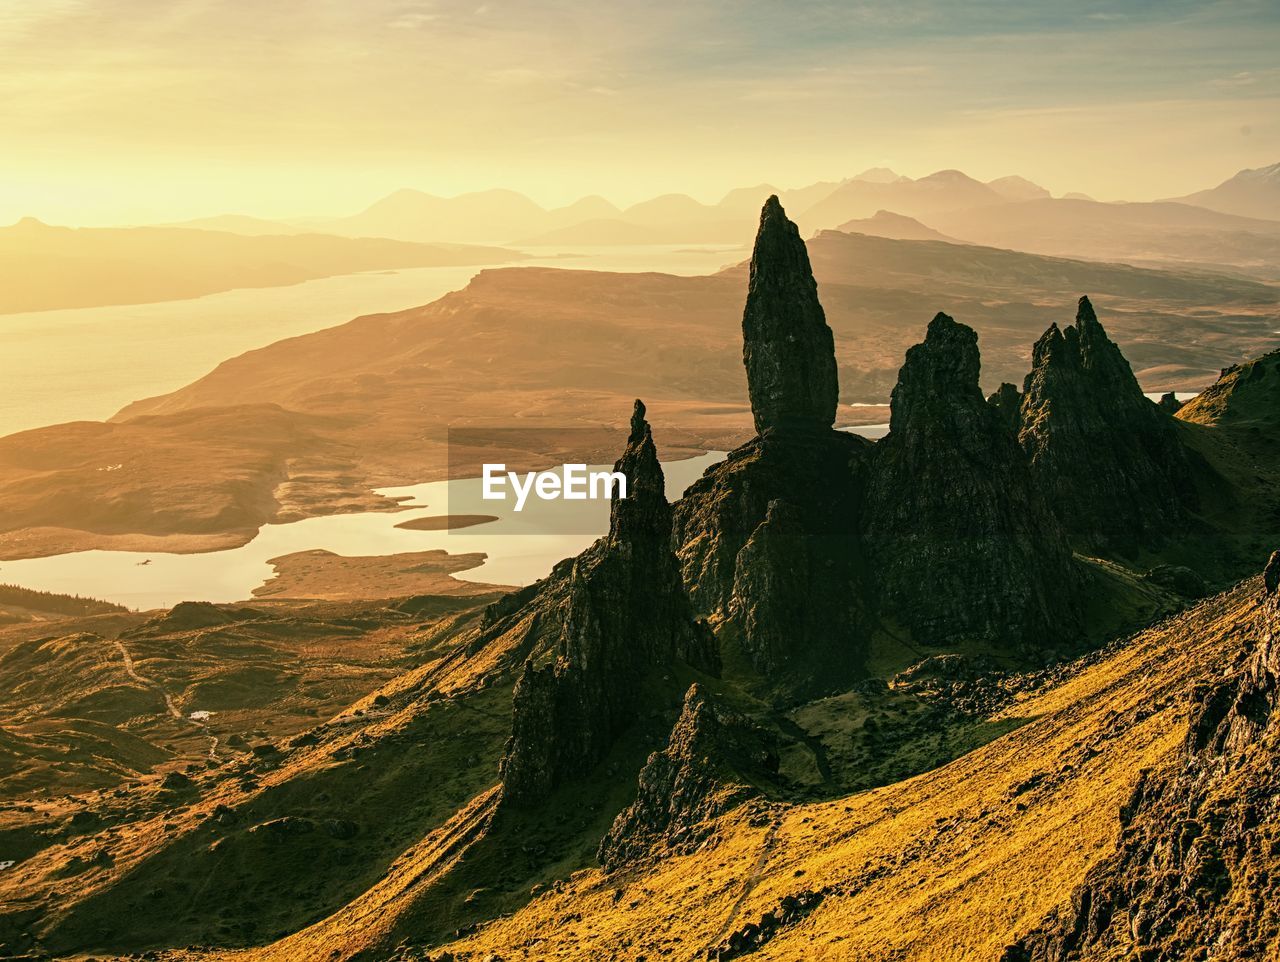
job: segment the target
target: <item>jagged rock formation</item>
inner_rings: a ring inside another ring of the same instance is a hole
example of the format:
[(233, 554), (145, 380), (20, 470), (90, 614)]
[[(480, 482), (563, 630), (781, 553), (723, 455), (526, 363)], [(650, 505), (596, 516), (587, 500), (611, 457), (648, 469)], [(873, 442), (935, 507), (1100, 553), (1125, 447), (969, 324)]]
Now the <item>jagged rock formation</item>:
[(804, 439), (775, 436), (754, 439), (705, 474), (676, 506), (673, 530), (685, 582), (696, 609), (717, 626), (726, 662), (743, 661), (768, 684), (803, 691), (836, 687), (856, 677), (866, 656), (867, 619), (862, 554), (860, 543), (857, 469), (872, 444), (856, 436), (830, 431)]
[(834, 423), (838, 392), (833, 336), (820, 303), (806, 248), (795, 224), (788, 220), (776, 196), (771, 196), (763, 206), (750, 269), (750, 281), (743, 321), (743, 356), (748, 376), (749, 392), (756, 430), (760, 435), (772, 431), (828, 431)]
[(1258, 642), (1245, 664), (1233, 676), (1197, 692), (1182, 758), (1163, 772), (1144, 772), (1120, 815), (1121, 834), (1115, 854), (1092, 870), (1072, 895), (1070, 904), (1050, 917), (1041, 928), (1006, 949), (1002, 962), (1055, 962), (1059, 960), (1129, 958), (1163, 962), (1192, 959), (1274, 959), (1280, 951), (1280, 808), (1280, 774), (1275, 763), (1280, 746), (1280, 552), (1275, 552), (1266, 569), (1256, 617)]
[(500, 767), (505, 801), (516, 805), (538, 802), (566, 778), (584, 772), (601, 759), (618, 735), (635, 718), (648, 675), (679, 660), (713, 671), (716, 664), (714, 642), (708, 629), (694, 619), (670, 546), (671, 522), (661, 470), (642, 402), (636, 401), (627, 448), (614, 467), (628, 478), (628, 498), (613, 500), (610, 532), (535, 593), (516, 599), (521, 606), (546, 607), (563, 623), (556, 645), (543, 655), (544, 665), (528, 660), (514, 690), (513, 730)]
[[(811, 690), (823, 680), (845, 682), (859, 671), (865, 647), (859, 640), (859, 623), (865, 621), (859, 602), (860, 575), (852, 532), (833, 535), (816, 529), (820, 516), (805, 517), (802, 509), (784, 500), (773, 500), (768, 503), (766, 514), (737, 555), (725, 625), (738, 632), (755, 668), (765, 676), (777, 677), (800, 670), (805, 688)], [(796, 639), (804, 639), (806, 650), (796, 651)]]
[(653, 753), (640, 773), (636, 800), (618, 816), (599, 846), (599, 861), (609, 872), (627, 863), (651, 856), (661, 842), (672, 853), (691, 850), (704, 839), (712, 819), (758, 793), (755, 784), (773, 779), (777, 774), (779, 760), (772, 736), (742, 716), (713, 703), (710, 695), (696, 683), (687, 692), (683, 707), (664, 750)]
[(858, 467), (872, 443), (833, 429), (837, 391), (833, 338), (822, 311), (804, 243), (773, 196), (764, 205), (751, 264), (751, 279), (743, 320), (745, 367), (758, 436), (707, 472), (676, 506), (673, 531), (684, 579), (696, 608), (717, 626), (726, 659), (743, 662), (770, 686), (807, 691), (817, 686), (836, 687), (857, 675), (865, 658), (867, 634), (859, 528)]
[(1162, 394), (1157, 404), (1162, 410), (1171, 415), (1176, 414), (1179, 409), (1183, 406), (1183, 402), (1177, 398), (1175, 393), (1171, 391)]
[(1020, 413), (1022, 401), (1022, 393), (1011, 383), (1003, 382), (997, 390), (987, 397), (987, 401), (1000, 415), (1002, 420), (1011, 431), (1016, 434), (1020, 424)]
[(1075, 325), (1062, 330), (1053, 324), (1033, 347), (1033, 367), (1025, 382), (1020, 437), (1038, 484), (1042, 487), (1076, 545), (1089, 551), (1129, 553), (1158, 543), (1185, 522), (1196, 501), (1191, 460), (1179, 439), (1174, 420), (1146, 398), (1119, 348), (1108, 338), (1087, 297), (1080, 298)]
[(1071, 637), (1079, 623), (1073, 596), (1078, 580), (1063, 533), (1035, 488), (1021, 452), (996, 407), (985, 402), (979, 387), (980, 360), (976, 332), (941, 312), (930, 323), (924, 342), (909, 349), (891, 398), (891, 432), (877, 444), (868, 471), (864, 539), (873, 556), (880, 611), (908, 627), (917, 640), (932, 643), (968, 638), (1043, 650)]

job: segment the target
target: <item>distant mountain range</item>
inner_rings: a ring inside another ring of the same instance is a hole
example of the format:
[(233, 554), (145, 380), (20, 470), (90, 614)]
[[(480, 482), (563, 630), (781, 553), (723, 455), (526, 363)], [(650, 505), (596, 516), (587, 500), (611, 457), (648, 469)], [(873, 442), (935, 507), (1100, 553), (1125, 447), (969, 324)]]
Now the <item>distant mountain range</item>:
[[(787, 209), (799, 212), (801, 225), (808, 231), (834, 227), (850, 219), (868, 217), (883, 209), (915, 217), (943, 211), (1050, 197), (1048, 190), (1014, 175), (983, 184), (958, 171), (942, 171), (916, 181), (886, 168), (873, 168), (840, 182), (820, 182), (789, 191), (768, 183), (729, 191), (717, 204), (705, 204), (685, 194), (666, 194), (620, 209), (600, 197), (587, 197), (566, 207), (546, 210), (521, 194), (506, 190), (493, 190), (443, 198), (408, 189), (399, 190), (352, 217), (281, 224), (287, 231), (301, 226), (345, 236), (380, 236), (416, 241), (510, 243), (519, 246), (664, 244), (738, 241), (748, 235), (762, 200), (775, 193)], [(209, 224), (225, 230), (232, 223), (226, 218), (217, 218)], [(248, 226), (256, 233), (262, 229), (256, 220)]]
[(547, 210), (522, 194), (508, 190), (491, 190), (444, 198), (409, 189), (398, 190), (355, 215), (340, 218), (269, 221), (235, 214), (172, 225), (257, 235), (311, 230), (349, 237), (383, 237), (415, 242), (498, 243), (531, 248), (739, 242), (751, 233), (753, 219), (763, 199), (775, 193), (808, 237), (823, 229), (841, 229), (907, 239), (950, 239), (1047, 254), (1147, 264), (1171, 264), (1237, 272), (1274, 279), (1280, 277), (1280, 166), (1243, 171), (1213, 189), (1158, 203), (1102, 203), (1076, 191), (1054, 198), (1047, 189), (1015, 174), (984, 182), (950, 168), (914, 180), (881, 166), (849, 178), (785, 190), (768, 183), (730, 190), (718, 203), (706, 204), (684, 194), (666, 194), (621, 209), (600, 196), (585, 197), (567, 206)]
[(1280, 162), (1266, 167), (1243, 170), (1214, 188), (1193, 193), (1176, 200), (1222, 212), (1256, 218), (1280, 219)]
[(1144, 265), (1227, 271), (1273, 280), (1280, 279), (1280, 222), (1227, 214), (1184, 203), (1168, 202), (1114, 204), (1063, 198), (1041, 199), (964, 209), (938, 210), (928, 216), (928, 225), (947, 234), (980, 244), (1040, 254)]
[(1216, 187), (1175, 200), (1150, 203), (1100, 203), (1077, 193), (1054, 199), (1043, 187), (1013, 174), (984, 183), (956, 170), (943, 170), (915, 180), (878, 167), (839, 182), (821, 182), (788, 191), (769, 184), (731, 190), (716, 204), (704, 204), (684, 194), (665, 194), (622, 209), (596, 195), (550, 211), (514, 190), (492, 190), (444, 198), (409, 189), (398, 190), (351, 217), (281, 221), (231, 214), (153, 227), (71, 229), (46, 225), (30, 217), (0, 231), (0, 267), (10, 279), (0, 293), (0, 313), (181, 299), (236, 288), (274, 286), (357, 271), (512, 262), (528, 255), (491, 245), (499, 240), (519, 248), (736, 243), (751, 235), (753, 220), (763, 198), (776, 193), (808, 236), (829, 228), (901, 240), (949, 241), (1100, 261), (1223, 271), (1280, 281), (1280, 164), (1241, 172)]

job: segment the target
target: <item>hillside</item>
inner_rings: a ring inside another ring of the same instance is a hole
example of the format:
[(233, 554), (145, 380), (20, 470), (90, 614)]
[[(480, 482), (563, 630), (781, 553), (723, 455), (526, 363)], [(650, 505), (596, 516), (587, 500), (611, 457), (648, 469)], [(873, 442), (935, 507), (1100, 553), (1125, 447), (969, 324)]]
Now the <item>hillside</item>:
[(965, 243), (947, 236), (910, 217), (885, 210), (879, 210), (871, 217), (849, 220), (836, 229), (843, 233), (858, 233), (898, 240), (930, 240), (951, 243)]
[[(847, 959), (993, 960), (1064, 903), (1081, 878), (1114, 851), (1122, 829), (1124, 809), (1143, 770), (1177, 767), (1197, 686), (1220, 675), (1257, 635), (1260, 581), (1255, 581), (1143, 633), (1112, 653), (1063, 671), (1060, 678), (1030, 685), (989, 720), (1016, 730), (923, 776), (853, 796), (810, 805), (748, 804), (717, 821), (706, 842), (689, 852), (676, 848), (653, 862), (614, 874), (589, 869), (515, 912), (444, 948), (459, 958), (612, 958), (670, 954), (674, 958)], [(287, 959), (289, 943), (251, 958)], [(404, 958), (431, 958), (433, 953), (407, 952)], [(351, 937), (328, 928), (330, 938)]]
[[(1280, 223), (1251, 216), (1222, 213), (1180, 202), (1106, 204), (1095, 201), (1065, 198), (1032, 200), (973, 209), (953, 209), (935, 212), (925, 220), (936, 230), (977, 243), (1035, 253), (1163, 267), (1225, 271), (1272, 280), (1279, 280)], [(893, 208), (908, 214), (909, 209)]]
[(0, 314), (54, 309), (154, 302), (194, 297), (236, 288), (281, 286), (333, 275), (374, 270), (510, 262), (523, 259), (523, 254), (498, 248), (413, 244), (375, 238), (351, 238), (283, 232), (248, 236), (242, 231), (193, 229), (185, 227), (73, 228), (50, 226), (30, 218), (0, 230), (0, 270), (7, 280), (0, 292)]
[[(467, 287), (423, 308), (372, 316), (244, 354), (176, 393), (132, 404), (108, 423), (53, 426), (0, 439), (1, 556), (25, 557), (91, 546), (194, 551), (243, 543), (267, 519), (393, 507), (368, 488), (438, 479), (445, 474), (446, 425), (529, 423), (559, 429), (606, 423), (641, 395), (667, 423), (666, 450), (726, 449), (747, 436), (742, 371), (736, 360), (738, 299), (745, 270), (739, 266), (708, 278), (528, 268), (483, 271)], [(984, 338), (983, 386), (988, 391), (1025, 375), (1031, 342), (1082, 289), (1094, 292), (1146, 391), (1199, 390), (1225, 365), (1262, 352), (1274, 344), (1276, 289), (1236, 278), (1042, 257), (983, 247), (825, 232), (811, 242), (811, 257), (833, 331), (843, 404), (887, 400), (897, 368), (928, 305), (946, 303)], [(606, 461), (610, 451), (581, 452)]]

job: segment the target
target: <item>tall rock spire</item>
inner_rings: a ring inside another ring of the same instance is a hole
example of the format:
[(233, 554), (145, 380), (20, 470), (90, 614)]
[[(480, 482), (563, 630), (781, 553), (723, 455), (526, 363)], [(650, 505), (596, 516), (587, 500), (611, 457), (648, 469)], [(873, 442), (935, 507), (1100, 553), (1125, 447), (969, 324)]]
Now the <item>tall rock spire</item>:
[(770, 196), (763, 207), (750, 268), (750, 280), (743, 320), (744, 350), (750, 400), (757, 432), (799, 433), (829, 430), (834, 423), (838, 391), (833, 335), (819, 300), (806, 248), (795, 224), (788, 219), (776, 196)]
[(634, 403), (629, 436), (626, 448), (614, 467), (614, 471), (622, 473), (627, 478), (627, 497), (619, 498), (616, 490), (611, 508), (610, 539), (614, 541), (640, 542), (661, 547), (665, 552), (671, 531), (670, 508), (666, 498), (664, 476), (656, 451), (643, 402), (637, 398)]
[(663, 675), (678, 661), (708, 670), (716, 670), (719, 658), (709, 629), (694, 617), (671, 546), (671, 510), (664, 493), (663, 477), (643, 404), (636, 400), (627, 446), (614, 468), (627, 477), (627, 497), (613, 500), (609, 533), (564, 567), (558, 567), (524, 604), (560, 627), (553, 647), (543, 649), (527, 662), (513, 692), (513, 727), (500, 768), (507, 804), (526, 805), (541, 801), (562, 782), (590, 771), (638, 714), (646, 684)]
[(1078, 546), (1086, 550), (1131, 552), (1155, 544), (1178, 529), (1195, 503), (1191, 461), (1179, 438), (1175, 420), (1146, 398), (1120, 348), (1109, 339), (1087, 297), (1081, 297), (1074, 326), (1051, 326), (1034, 346), (1032, 370), (1026, 378), (1019, 439), (1030, 460), (1033, 474)]
[(995, 407), (984, 400), (979, 386), (980, 358), (976, 332), (941, 312), (929, 324), (925, 340), (909, 349), (892, 396), (890, 435), (876, 445), (868, 474), (864, 540), (874, 559), (873, 569), (880, 611), (908, 627), (917, 640), (933, 644), (957, 640), (995, 642), (1016, 649), (1045, 651), (1073, 641), (1079, 626), (1074, 594), (1079, 583), (1063, 531), (1036, 489), (1013, 434)]

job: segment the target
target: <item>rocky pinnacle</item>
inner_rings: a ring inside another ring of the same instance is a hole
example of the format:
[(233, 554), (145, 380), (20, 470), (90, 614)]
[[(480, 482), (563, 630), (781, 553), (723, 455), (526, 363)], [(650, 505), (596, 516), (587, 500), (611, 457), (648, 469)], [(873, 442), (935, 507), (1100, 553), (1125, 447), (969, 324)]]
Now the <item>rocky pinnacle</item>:
[(665, 495), (664, 477), (653, 440), (650, 426), (645, 418), (646, 410), (642, 400), (636, 399), (634, 405), (627, 447), (613, 469), (625, 475), (627, 482), (627, 498), (620, 499), (615, 496), (611, 509), (610, 538), (615, 541), (634, 541), (637, 537), (665, 547), (670, 535), (670, 508)]
[(892, 398), (890, 434), (876, 445), (868, 476), (864, 539), (872, 552), (881, 610), (909, 628), (917, 640), (978, 639), (1028, 651), (1044, 651), (1073, 638), (1078, 627), (1074, 611), (1077, 580), (1064, 534), (1036, 489), (1014, 435), (996, 408), (984, 400), (979, 386), (980, 356), (976, 331), (939, 312), (929, 324), (924, 341), (908, 350)]
[(1051, 326), (1034, 346), (1032, 369), (1026, 380), (1020, 418), (1020, 441), (1029, 458), (1033, 474), (1078, 546), (1090, 551), (1132, 552), (1157, 543), (1181, 529), (1196, 499), (1189, 458), (1180, 440), (1174, 419), (1146, 398), (1127, 360), (1107, 335), (1087, 297), (1081, 297), (1074, 326)]
[(743, 320), (744, 350), (750, 400), (757, 432), (799, 433), (830, 430), (834, 422), (838, 391), (833, 335), (820, 304), (807, 252), (796, 225), (788, 219), (776, 196), (771, 196), (763, 206), (750, 268), (750, 280)]

